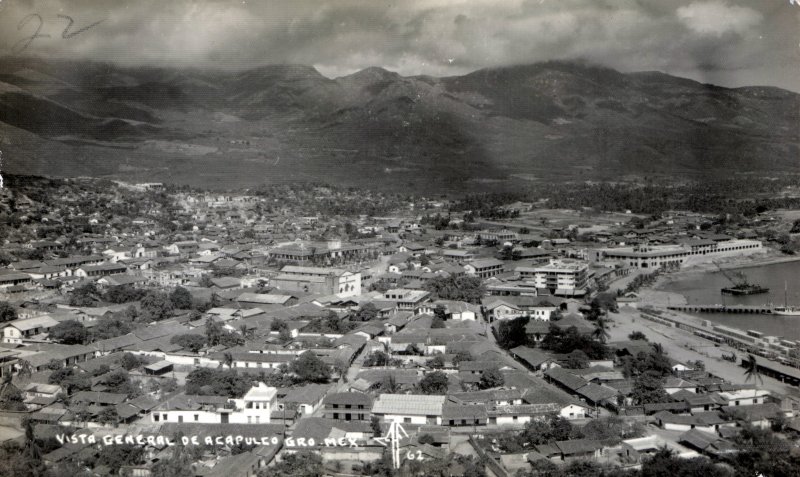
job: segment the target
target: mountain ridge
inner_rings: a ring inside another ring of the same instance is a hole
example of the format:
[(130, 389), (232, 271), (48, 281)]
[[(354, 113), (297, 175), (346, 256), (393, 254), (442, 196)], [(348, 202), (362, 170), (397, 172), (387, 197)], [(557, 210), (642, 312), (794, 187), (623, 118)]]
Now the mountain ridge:
[(727, 89), (657, 72), (622, 73), (610, 68), (578, 62), (556, 61), (483, 69), (459, 76), (403, 76), (376, 66), (331, 79), (308, 65), (270, 65), (239, 71), (216, 71), (121, 67), (106, 63), (55, 61), (0, 57), (0, 92), (0, 132), (8, 170), (66, 176), (78, 174), (230, 187), (289, 180), (328, 180), (334, 183), (403, 189), (452, 191), (484, 187), (515, 187), (536, 180), (611, 180), (640, 175), (695, 176), (736, 171), (765, 174), (800, 172), (800, 94), (763, 85)]

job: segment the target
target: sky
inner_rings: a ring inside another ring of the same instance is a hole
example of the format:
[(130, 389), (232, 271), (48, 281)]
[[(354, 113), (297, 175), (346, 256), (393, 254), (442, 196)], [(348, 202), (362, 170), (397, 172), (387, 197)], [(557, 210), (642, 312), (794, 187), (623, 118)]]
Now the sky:
[(625, 71), (658, 71), (725, 86), (772, 85), (800, 92), (800, 6), (786, 0), (304, 0), (0, 0), (0, 54), (107, 61), (129, 66), (140, 65), (240, 69), (268, 64), (289, 63), (311, 65), (328, 77), (342, 76), (370, 66), (378, 66), (406, 75), (454, 76), (483, 68), (557, 60), (580, 59)]

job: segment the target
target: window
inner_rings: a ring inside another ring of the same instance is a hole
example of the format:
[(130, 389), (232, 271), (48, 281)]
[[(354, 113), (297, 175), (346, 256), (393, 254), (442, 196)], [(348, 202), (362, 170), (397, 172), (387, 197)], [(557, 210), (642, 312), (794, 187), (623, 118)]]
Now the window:
[(167, 415), (166, 413), (162, 415), (162, 419), (165, 421), (169, 420), (168, 419), (168, 413)]
[(155, 422), (159, 422), (160, 418), (160, 415), (156, 413), (156, 414), (153, 415), (153, 418)]
[(199, 416), (198, 414), (194, 414), (194, 421), (197, 422), (199, 421)]
[(412, 421), (413, 420), (409, 417), (405, 417), (403, 422), (406, 423), (411, 423)]

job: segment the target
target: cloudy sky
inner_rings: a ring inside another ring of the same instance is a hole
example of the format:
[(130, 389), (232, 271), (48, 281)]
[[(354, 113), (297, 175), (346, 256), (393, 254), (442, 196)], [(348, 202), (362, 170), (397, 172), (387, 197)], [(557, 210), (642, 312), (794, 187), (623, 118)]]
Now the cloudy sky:
[[(404, 74), (455, 75), (486, 67), (534, 62), (551, 59), (584, 59), (626, 71), (655, 70), (729, 86), (760, 84), (774, 85), (800, 92), (800, 7), (785, 0), (321, 0), (0, 0), (0, 54), (93, 59), (131, 65), (166, 65), (231, 68), (277, 63), (311, 64), (328, 77), (341, 76), (368, 66), (379, 66)], [(40, 23), (37, 13), (41, 18), (40, 37), (31, 39)], [(99, 21), (97, 25), (75, 35), (80, 29)]]

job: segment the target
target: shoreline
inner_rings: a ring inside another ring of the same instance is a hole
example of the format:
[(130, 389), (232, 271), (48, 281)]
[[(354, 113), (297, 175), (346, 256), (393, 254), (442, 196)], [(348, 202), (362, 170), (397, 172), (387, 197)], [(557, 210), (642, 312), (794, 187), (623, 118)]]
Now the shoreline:
[(717, 262), (720, 268), (715, 263), (707, 262), (691, 265), (676, 271), (660, 274), (650, 289), (656, 291), (660, 291), (666, 284), (691, 277), (698, 274), (719, 272), (719, 268), (725, 270), (736, 270), (781, 264), (795, 262), (800, 262), (800, 256), (778, 256), (770, 254), (756, 257), (735, 257), (729, 262)]

